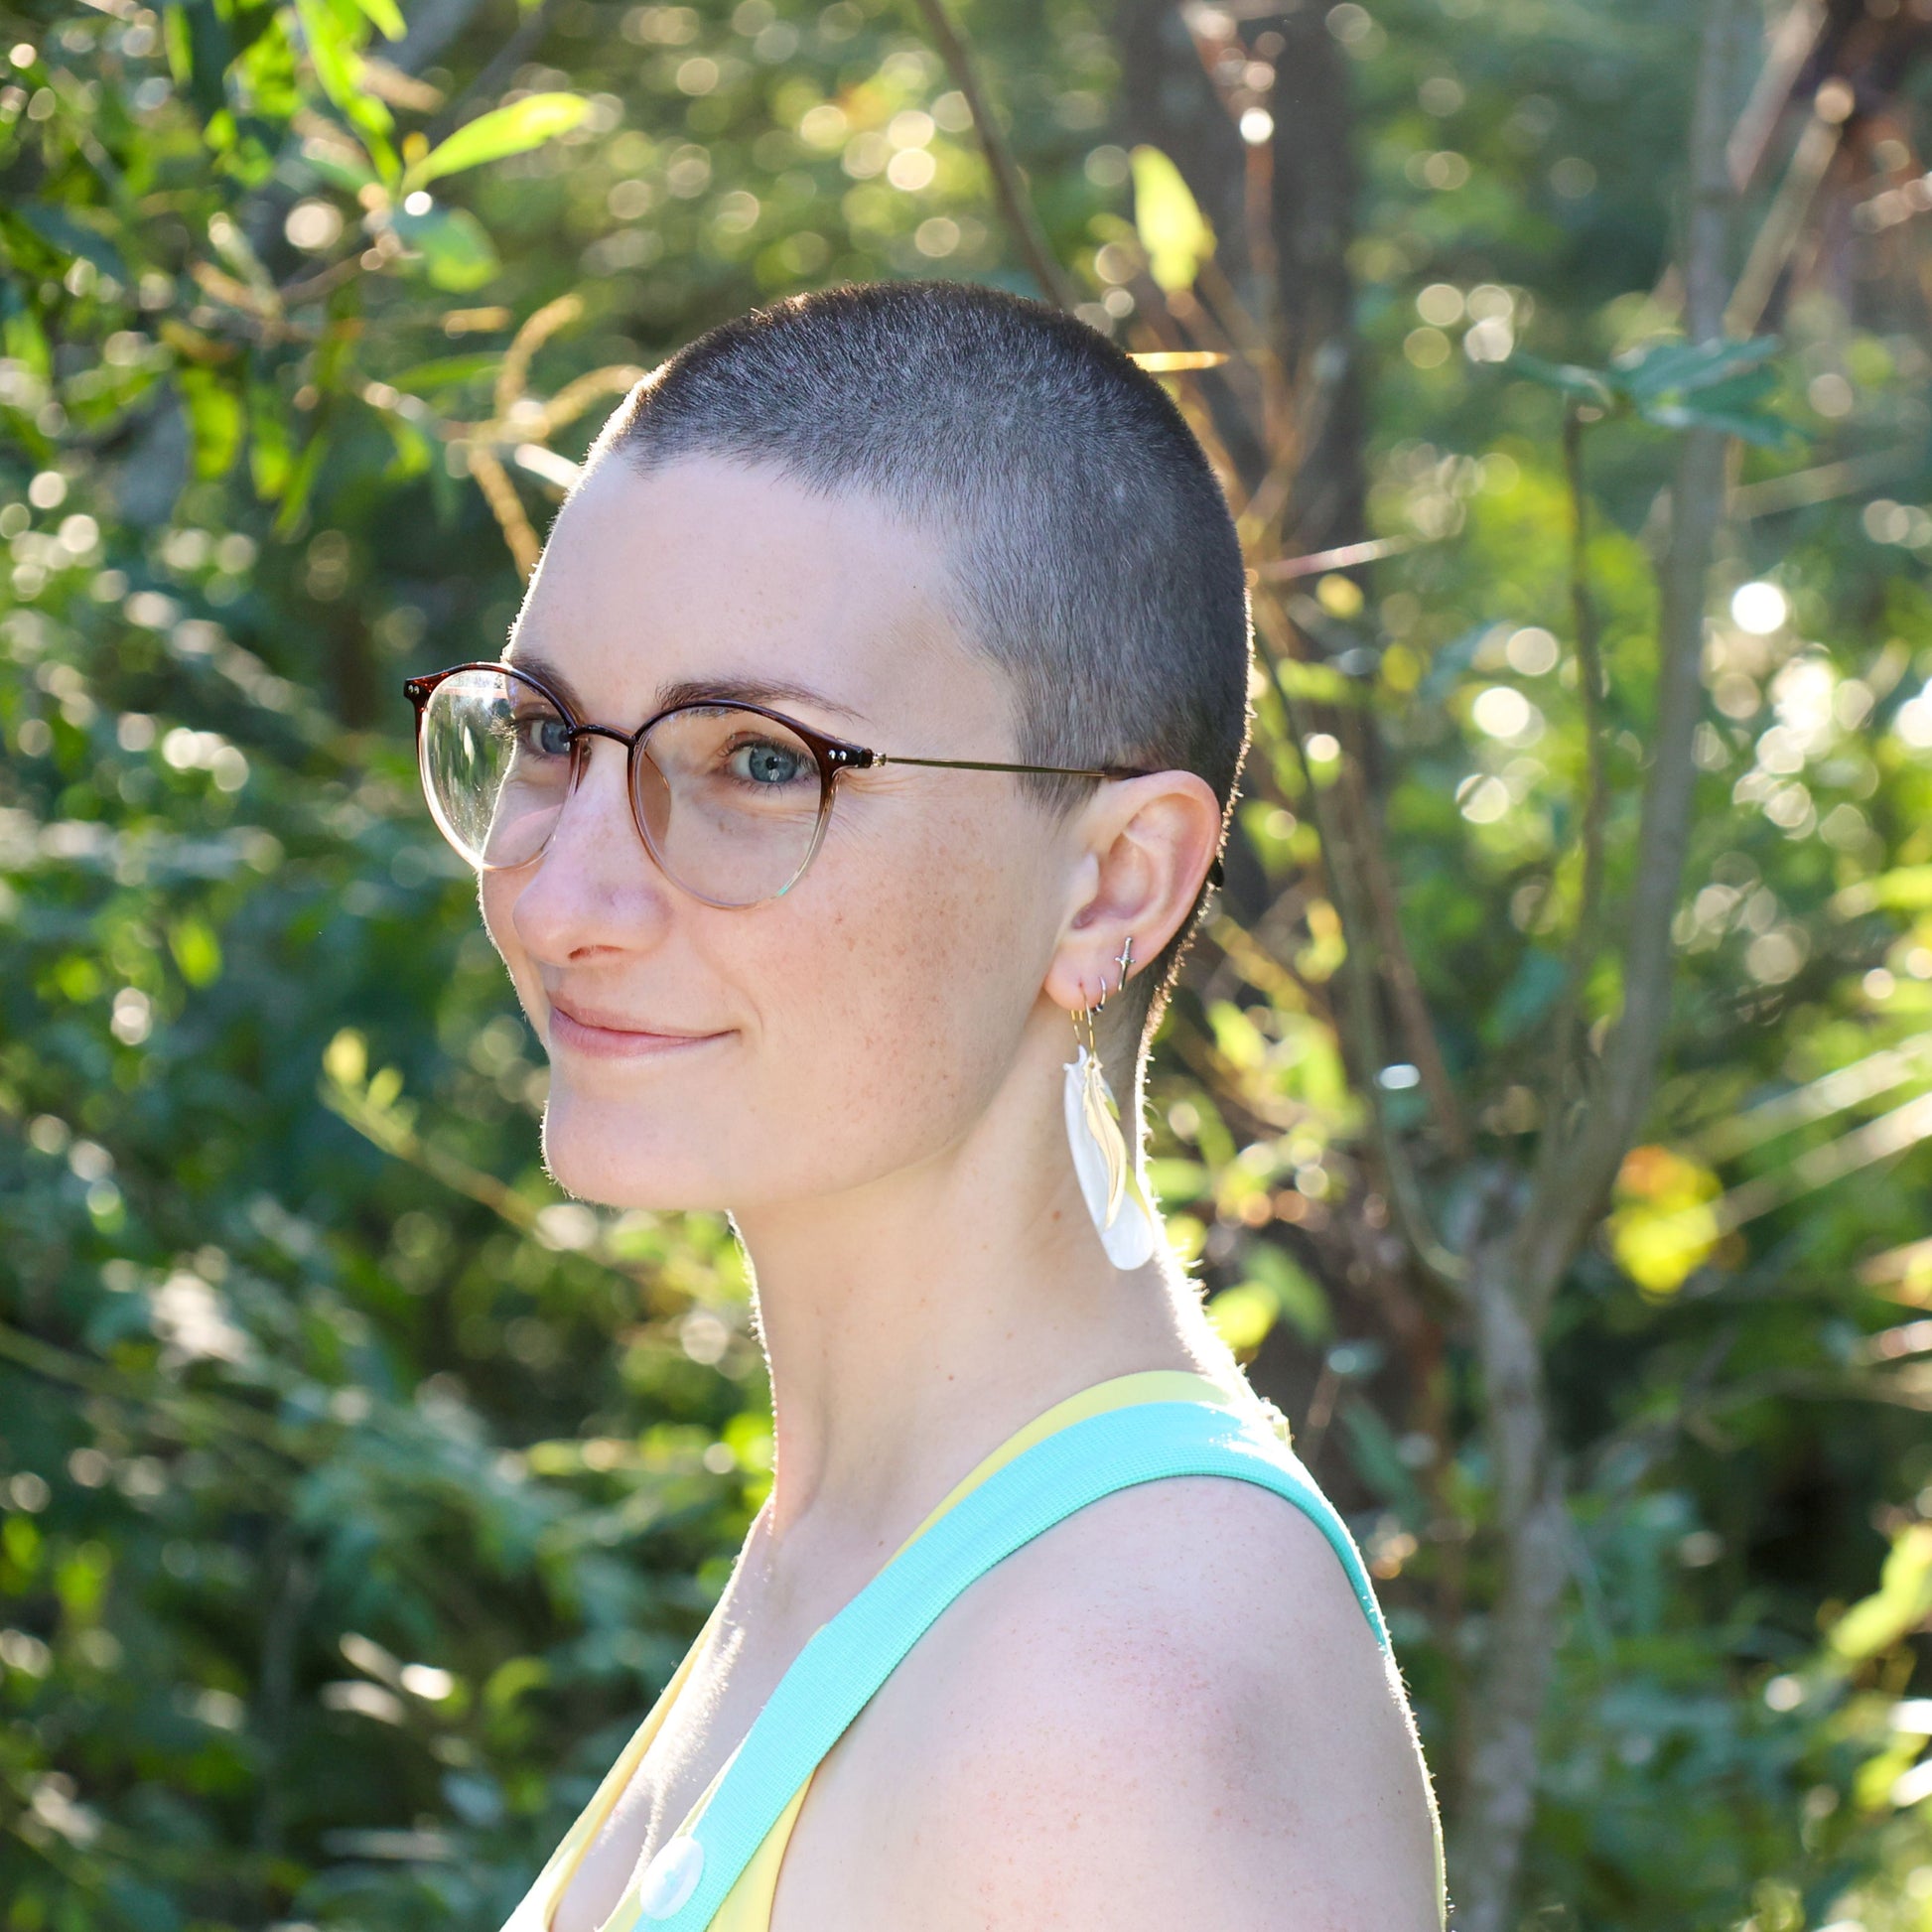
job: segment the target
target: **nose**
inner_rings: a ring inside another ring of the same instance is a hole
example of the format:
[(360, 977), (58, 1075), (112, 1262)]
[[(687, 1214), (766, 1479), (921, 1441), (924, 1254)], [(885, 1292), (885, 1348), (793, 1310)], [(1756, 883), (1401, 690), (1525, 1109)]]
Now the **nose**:
[(547, 847), (526, 872), (509, 912), (519, 941), (532, 957), (549, 963), (581, 962), (601, 952), (645, 952), (660, 943), (672, 915), (672, 892), (635, 828), (627, 793), (623, 747), (594, 737), (585, 741), (585, 765), (563, 805)]

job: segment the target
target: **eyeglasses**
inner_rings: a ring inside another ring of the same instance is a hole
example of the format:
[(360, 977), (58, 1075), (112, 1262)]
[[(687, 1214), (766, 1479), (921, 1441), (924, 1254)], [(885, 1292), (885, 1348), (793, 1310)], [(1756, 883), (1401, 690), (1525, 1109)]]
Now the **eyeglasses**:
[(452, 847), (479, 872), (528, 865), (544, 852), (588, 760), (591, 739), (604, 737), (626, 747), (628, 795), (636, 828), (658, 866), (681, 890), (713, 906), (743, 908), (779, 897), (797, 883), (821, 844), (839, 778), (846, 772), (897, 765), (1108, 779), (1148, 775), (1134, 766), (1071, 768), (987, 760), (927, 759), (890, 755), (828, 736), (763, 706), (733, 700), (698, 700), (672, 705), (629, 734), (578, 719), (564, 700), (534, 676), (499, 663), (476, 662), (405, 680), (403, 689), (416, 708), (418, 762), (430, 811)]

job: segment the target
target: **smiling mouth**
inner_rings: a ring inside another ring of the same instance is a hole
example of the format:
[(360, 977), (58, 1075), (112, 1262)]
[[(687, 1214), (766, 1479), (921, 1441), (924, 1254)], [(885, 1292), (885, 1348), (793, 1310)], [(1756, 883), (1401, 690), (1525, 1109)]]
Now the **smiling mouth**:
[(614, 1015), (579, 1013), (554, 998), (550, 1003), (552, 1044), (603, 1057), (651, 1057), (688, 1051), (729, 1036), (724, 1032), (700, 1034), (660, 1031), (617, 1023)]

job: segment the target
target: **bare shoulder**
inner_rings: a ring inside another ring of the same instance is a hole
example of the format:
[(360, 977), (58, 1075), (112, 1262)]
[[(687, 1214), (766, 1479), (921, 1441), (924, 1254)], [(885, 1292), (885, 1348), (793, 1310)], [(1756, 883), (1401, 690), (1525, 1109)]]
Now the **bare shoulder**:
[(1123, 1491), (1089, 1506), (990, 1572), (939, 1620), (883, 1693), (868, 1761), (894, 1765), (891, 1793), (881, 1790), (863, 1923), (939, 1932), (1107, 1926), (1113, 1932), (1205, 1923), (1227, 1932), (1293, 1924), (1307, 1932), (1434, 1932), (1439, 1924), (1431, 1801), (1406, 1703), (1333, 1551), (1306, 1515), (1270, 1491), (1220, 1478), (1174, 1478)]

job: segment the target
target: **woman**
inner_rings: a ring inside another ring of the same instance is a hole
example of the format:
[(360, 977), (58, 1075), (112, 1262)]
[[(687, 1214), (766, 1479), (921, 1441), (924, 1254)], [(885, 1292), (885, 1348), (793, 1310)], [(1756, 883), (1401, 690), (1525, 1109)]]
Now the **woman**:
[[(772, 1932), (1035, 1932), (1043, 1927), (1420, 1932), (1443, 1912), (1436, 1819), (1412, 1725), (1358, 1558), (1170, 1262), (1138, 1169), (1144, 1048), (1219, 850), (1246, 737), (1246, 581), (1227, 509), (1198, 447), (1161, 387), (1083, 324), (993, 291), (935, 283), (835, 289), (716, 329), (637, 385), (606, 426), (552, 534), (501, 665), (411, 680), (431, 807), (480, 876), (483, 916), (552, 1064), (544, 1158), (571, 1194), (616, 1207), (728, 1209), (751, 1260), (774, 1402), (774, 1479), (715, 1612), (664, 1694), (512, 1919), (510, 1932), (628, 1932), (637, 1924)], [(1102, 1071), (1131, 1097), (1124, 1144)]]

